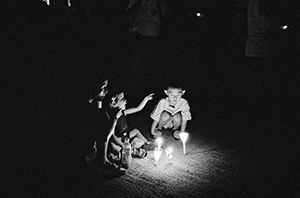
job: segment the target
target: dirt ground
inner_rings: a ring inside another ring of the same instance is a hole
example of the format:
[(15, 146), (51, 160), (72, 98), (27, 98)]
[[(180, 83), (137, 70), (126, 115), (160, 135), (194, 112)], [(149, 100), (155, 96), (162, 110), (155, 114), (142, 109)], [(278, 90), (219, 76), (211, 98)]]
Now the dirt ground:
[[(228, 128), (228, 123), (217, 127), (212, 127), (213, 123), (205, 124), (210, 118), (202, 119), (200, 114), (196, 114), (188, 129), (189, 136), (186, 145), (186, 155), (183, 155), (183, 146), (181, 140), (175, 140), (169, 130), (164, 130), (162, 146), (164, 150), (157, 164), (153, 156), (153, 146), (148, 147), (149, 153), (145, 159), (134, 158), (131, 166), (124, 175), (118, 176), (103, 174), (91, 174), (79, 169), (71, 169), (72, 165), (65, 163), (63, 169), (55, 168), (55, 162), (52, 167), (41, 167), (41, 162), (36, 159), (22, 161), (22, 166), (6, 175), (3, 191), (5, 197), (151, 197), (155, 198), (166, 197), (299, 197), (299, 189), (296, 183), (298, 174), (295, 160), (296, 156), (292, 149), (293, 141), (285, 142), (276, 140), (272, 142), (260, 141), (254, 136), (232, 132), (225, 133)], [(151, 120), (147, 118), (150, 112), (150, 107), (137, 115), (129, 118), (136, 121), (130, 123), (137, 125), (150, 140), (149, 131)], [(165, 151), (169, 147), (173, 148), (173, 158), (167, 160)], [(81, 163), (70, 156), (65, 156), (73, 164)], [(9, 170), (7, 166), (5, 170)]]

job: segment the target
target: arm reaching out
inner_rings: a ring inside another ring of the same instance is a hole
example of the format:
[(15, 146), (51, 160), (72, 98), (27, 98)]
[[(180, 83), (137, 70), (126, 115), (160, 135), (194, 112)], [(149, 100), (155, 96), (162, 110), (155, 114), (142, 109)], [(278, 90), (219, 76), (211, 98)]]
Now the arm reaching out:
[(144, 98), (142, 102), (140, 103), (138, 107), (126, 109), (124, 111), (126, 115), (128, 114), (132, 114), (142, 110), (145, 106), (148, 101), (153, 99), (153, 97), (154, 93), (153, 93), (151, 94), (150, 94)]
[(157, 124), (158, 126), (158, 121), (156, 121), (154, 120), (151, 126), (151, 134), (154, 134)]

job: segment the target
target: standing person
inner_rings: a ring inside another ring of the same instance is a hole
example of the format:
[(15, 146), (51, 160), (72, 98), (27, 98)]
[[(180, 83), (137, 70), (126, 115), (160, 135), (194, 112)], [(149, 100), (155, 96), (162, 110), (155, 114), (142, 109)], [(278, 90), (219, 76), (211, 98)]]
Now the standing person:
[(131, 52), (129, 64), (130, 67), (128, 76), (130, 81), (129, 86), (130, 88), (134, 88), (135, 91), (145, 89), (147, 82), (149, 86), (149, 77), (155, 75), (148, 75), (150, 74), (154, 74), (157, 76), (162, 73), (159, 62), (157, 62), (159, 50), (161, 47), (161, 43), (159, 38), (161, 33), (162, 27), (162, 21), (170, 15), (168, 10), (163, 0), (130, 0), (127, 10), (126, 10), (130, 19), (130, 25), (129, 30), (131, 34), (131, 39), (133, 43), (133, 48)]
[(271, 58), (274, 53), (274, 33), (276, 26), (280, 22), (276, 22), (274, 17), (276, 13), (275, 9), (279, 9), (273, 5), (279, 5), (277, 0), (272, 1), (270, 0), (250, 0), (248, 6), (247, 14), (248, 34), (245, 51), (245, 56), (249, 58), (250, 64), (249, 64), (246, 72), (249, 72), (250, 82), (259, 85), (262, 83), (263, 78), (269, 75), (271, 71), (267, 71), (270, 65)]
[[(248, 4), (247, 16), (248, 34), (245, 51), (245, 55), (249, 62), (246, 64), (245, 79), (245, 93), (246, 105), (249, 106), (249, 111), (247, 111), (248, 116), (254, 125), (258, 125), (261, 120), (259, 120), (259, 113), (262, 109), (262, 106), (266, 107), (273, 99), (274, 77), (276, 77), (277, 62), (276, 61), (275, 52), (276, 52), (274, 47), (276, 43), (275, 37), (277, 33), (277, 29), (280, 28), (282, 13), (280, 10), (280, 0), (250, 0)], [(262, 137), (265, 135), (261, 130), (257, 130), (254, 134)]]
[[(186, 99), (182, 98), (182, 96), (185, 92), (181, 86), (169, 86), (164, 91), (167, 97), (160, 100), (153, 111), (150, 116), (153, 120), (151, 128), (151, 132), (154, 137), (161, 136), (162, 134), (162, 127), (167, 128), (171, 128), (173, 131), (173, 136), (175, 139), (179, 139), (179, 132), (185, 132), (187, 125), (187, 121), (192, 119), (189, 105)], [(179, 129), (180, 126), (180, 131)]]

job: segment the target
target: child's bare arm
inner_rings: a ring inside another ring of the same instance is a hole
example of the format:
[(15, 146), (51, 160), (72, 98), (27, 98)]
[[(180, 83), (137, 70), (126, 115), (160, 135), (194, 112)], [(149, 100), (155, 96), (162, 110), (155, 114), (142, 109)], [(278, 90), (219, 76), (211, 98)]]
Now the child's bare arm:
[(153, 134), (153, 132), (154, 132), (156, 127), (158, 123), (158, 121), (154, 120), (151, 127), (151, 134)]
[(107, 143), (113, 134), (114, 135), (116, 125), (118, 120), (121, 116), (122, 114), (120, 110), (116, 115), (116, 118), (115, 118), (111, 127), (109, 133), (107, 137)]
[(127, 114), (132, 114), (142, 110), (145, 106), (148, 101), (153, 99), (153, 97), (154, 93), (150, 94), (143, 99), (141, 103), (140, 103), (138, 107), (126, 109), (125, 108), (124, 112), (127, 116)]
[(181, 132), (185, 132), (187, 124), (187, 120), (182, 120), (181, 128)]
[(117, 119), (115, 119), (110, 130), (109, 134), (108, 134), (106, 142), (108, 142), (111, 137), (114, 133), (117, 121)]

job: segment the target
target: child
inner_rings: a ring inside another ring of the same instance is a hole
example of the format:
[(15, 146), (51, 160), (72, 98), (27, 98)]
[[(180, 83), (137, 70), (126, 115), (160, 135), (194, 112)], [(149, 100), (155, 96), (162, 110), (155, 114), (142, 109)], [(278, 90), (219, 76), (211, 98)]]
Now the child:
[(111, 138), (110, 143), (110, 151), (112, 152), (110, 156), (111, 161), (118, 162), (119, 160), (118, 156), (122, 148), (123, 144), (123, 137), (129, 137), (133, 150), (133, 156), (146, 157), (147, 151), (139, 147), (150, 143), (137, 128), (130, 128), (127, 123), (126, 116), (127, 115), (135, 113), (141, 111), (149, 100), (152, 100), (153, 93), (145, 97), (138, 107), (126, 109), (126, 105), (127, 101), (124, 98), (124, 94), (122, 91), (121, 93), (116, 95), (117, 96), (112, 97), (110, 105), (111, 109), (111, 113), (110, 115), (115, 117), (119, 117), (116, 125), (114, 133)]
[[(161, 99), (150, 116), (154, 120), (151, 127), (151, 132), (154, 137), (161, 136), (162, 134), (162, 127), (166, 128), (170, 128), (174, 131), (173, 135), (175, 139), (179, 139), (179, 133), (185, 131), (187, 124), (187, 120), (191, 120), (191, 116), (190, 109), (188, 102), (181, 96), (186, 92), (179, 86), (170, 86), (164, 91), (167, 96), (166, 98)], [(181, 126), (180, 131), (177, 129)]]
[(89, 170), (105, 170), (111, 173), (121, 173), (122, 171), (119, 166), (110, 162), (107, 157), (107, 152), (108, 142), (113, 132), (117, 122), (118, 117), (111, 121), (107, 115), (107, 112), (103, 108), (103, 101), (108, 92), (107, 88), (108, 84), (108, 80), (104, 81), (100, 91), (97, 95), (93, 95), (91, 99), (88, 100), (90, 106), (89, 111), (90, 115), (89, 116), (90, 120), (88, 123), (89, 127), (90, 127), (86, 135), (87, 138), (85, 156)]

